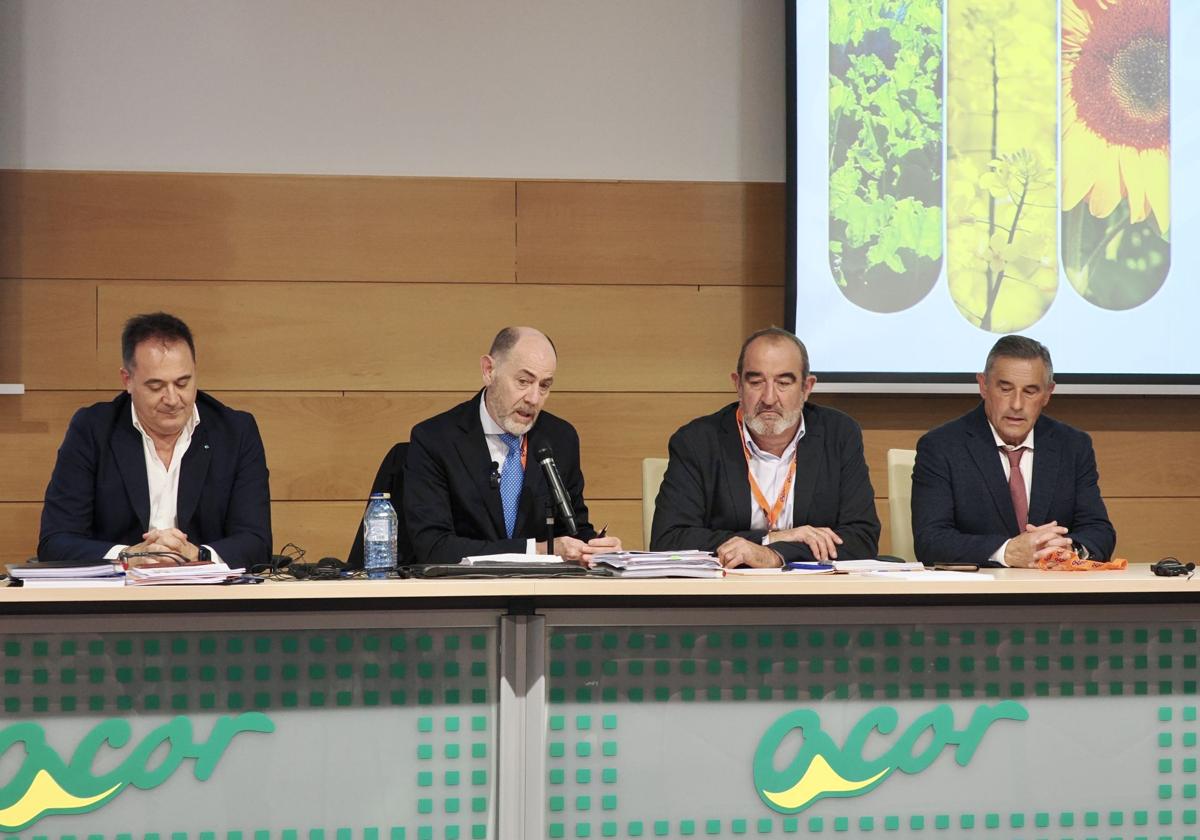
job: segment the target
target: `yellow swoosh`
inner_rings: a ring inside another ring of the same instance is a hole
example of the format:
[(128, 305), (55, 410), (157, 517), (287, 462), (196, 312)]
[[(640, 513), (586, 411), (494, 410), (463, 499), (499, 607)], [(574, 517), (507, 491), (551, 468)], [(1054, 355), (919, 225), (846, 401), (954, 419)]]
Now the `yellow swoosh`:
[(27, 825), (47, 812), (80, 809), (96, 803), (110, 796), (123, 786), (118, 784), (101, 794), (91, 797), (75, 797), (62, 788), (46, 770), (40, 770), (34, 778), (29, 788), (22, 798), (12, 805), (0, 810), (0, 828), (8, 830)]
[(775, 792), (763, 791), (763, 795), (771, 802), (780, 807), (789, 810), (802, 808), (822, 794), (829, 793), (848, 793), (863, 789), (888, 774), (892, 768), (887, 768), (874, 776), (863, 781), (853, 781), (840, 776), (819, 753), (814, 757), (805, 773), (794, 786), (784, 791)]

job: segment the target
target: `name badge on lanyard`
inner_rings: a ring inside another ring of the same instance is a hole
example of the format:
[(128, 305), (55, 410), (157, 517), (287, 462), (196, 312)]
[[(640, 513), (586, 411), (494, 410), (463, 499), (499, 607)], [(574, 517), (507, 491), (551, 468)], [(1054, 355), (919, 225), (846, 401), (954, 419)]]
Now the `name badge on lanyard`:
[(785, 508), (787, 499), (792, 487), (796, 471), (798, 448), (794, 451), (786, 478), (781, 487), (778, 496), (773, 504), (769, 504), (756, 479), (751, 468), (752, 457), (745, 440), (746, 436), (744, 428), (742, 412), (740, 406), (736, 414), (736, 418), (743, 450), (747, 465), (747, 474), (753, 498), (765, 515), (768, 523), (768, 530), (776, 530), (776, 525)]

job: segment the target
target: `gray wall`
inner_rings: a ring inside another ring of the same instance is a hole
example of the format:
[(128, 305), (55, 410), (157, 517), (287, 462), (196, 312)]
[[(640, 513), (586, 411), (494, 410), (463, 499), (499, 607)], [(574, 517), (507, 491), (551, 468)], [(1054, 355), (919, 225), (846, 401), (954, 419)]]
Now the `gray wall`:
[(395, 0), (255, 0), (3, 0), (0, 4), (0, 168), (323, 173), (525, 178), (780, 181), (784, 179), (784, 16), (782, 0)]

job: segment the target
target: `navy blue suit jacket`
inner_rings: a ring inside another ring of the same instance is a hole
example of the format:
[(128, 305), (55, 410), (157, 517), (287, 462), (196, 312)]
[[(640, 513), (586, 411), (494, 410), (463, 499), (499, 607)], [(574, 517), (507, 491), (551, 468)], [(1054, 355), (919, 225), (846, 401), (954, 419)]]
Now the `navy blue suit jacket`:
[[(976, 409), (923, 435), (918, 442), (911, 497), (914, 544), (918, 559), (926, 563), (969, 563), (987, 565), (987, 559), (1007, 540), (1018, 535), (1017, 522), (998, 449), (981, 403)], [(1035, 526), (1055, 521), (1069, 529), (1068, 537), (1085, 545), (1093, 559), (1111, 558), (1117, 538), (1100, 494), (1095, 456), (1090, 436), (1043, 414), (1034, 426), (1033, 472), (1027, 520)]]
[[(670, 437), (668, 467), (656, 500), (650, 547), (655, 550), (714, 549), (731, 537), (740, 536), (758, 544), (766, 532), (751, 529), (751, 493), (742, 441), (736, 421), (736, 402), (713, 414), (693, 420)], [(808, 403), (804, 406), (805, 432), (797, 446), (797, 467), (793, 488), (793, 521), (780, 524), (781, 529), (805, 524), (830, 528), (844, 540), (838, 548), (838, 559), (859, 559), (876, 557), (880, 529), (859, 425), (848, 416), (834, 409)], [(813, 561), (811, 549), (804, 543), (779, 542), (770, 544), (787, 561)]]
[[(93, 561), (102, 558), (114, 544), (138, 545), (149, 526), (149, 489), (142, 437), (132, 424), (130, 395), (122, 393), (115, 399), (78, 410), (71, 420), (45, 495), (38, 555), (43, 560)], [(231, 409), (200, 391), (196, 400), (200, 421), (181, 463), (177, 505), (177, 526), (194, 545), (209, 545), (231, 568), (269, 562), (271, 550), (270, 498), (264, 448), (253, 415)]]
[[(413, 427), (404, 470), (404, 517), (417, 563), (453, 564), (468, 556), (497, 553), (525, 553), (527, 539), (545, 540), (545, 505), (552, 498), (541, 467), (533, 455), (544, 442), (550, 444), (566, 491), (571, 498), (579, 539), (588, 540), (595, 536), (583, 497), (584, 480), (579, 465), (579, 438), (573, 426), (543, 410), (528, 434), (527, 461), (513, 538), (506, 535), (500, 491), (492, 479), (492, 459), (479, 415), (482, 391), (477, 396)], [(566, 535), (565, 528), (556, 519), (555, 536)]]

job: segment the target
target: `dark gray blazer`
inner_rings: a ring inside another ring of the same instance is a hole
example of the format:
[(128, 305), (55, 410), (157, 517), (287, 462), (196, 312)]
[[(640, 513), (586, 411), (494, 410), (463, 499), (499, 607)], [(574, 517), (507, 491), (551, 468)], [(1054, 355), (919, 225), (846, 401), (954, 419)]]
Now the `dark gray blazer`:
[[(742, 441), (736, 422), (736, 402), (713, 414), (694, 420), (680, 428), (670, 439), (668, 467), (656, 501), (651, 540), (652, 550), (714, 549), (731, 537), (738, 536), (760, 543), (766, 531), (750, 528), (751, 493)], [(797, 447), (797, 468), (793, 488), (793, 521), (780, 527), (807, 525), (831, 528), (844, 540), (838, 548), (838, 559), (859, 559), (876, 557), (880, 529), (859, 425), (850, 417), (834, 409), (807, 403), (804, 408), (806, 430)], [(806, 543), (771, 543), (786, 561), (810, 561), (814, 558)]]

